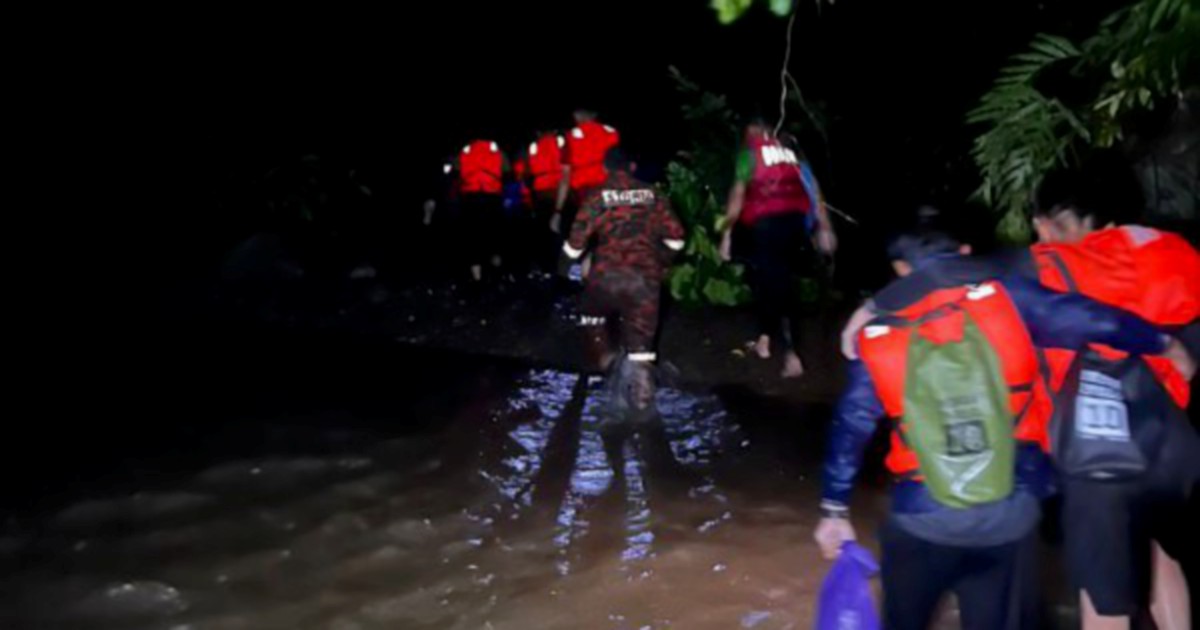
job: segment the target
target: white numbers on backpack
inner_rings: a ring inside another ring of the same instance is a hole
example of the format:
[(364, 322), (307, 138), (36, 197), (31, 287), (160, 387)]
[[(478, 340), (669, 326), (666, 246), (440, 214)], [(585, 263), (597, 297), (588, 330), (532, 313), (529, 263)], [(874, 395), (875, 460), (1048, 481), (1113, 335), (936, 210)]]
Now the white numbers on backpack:
[(1080, 390), (1075, 402), (1075, 432), (1080, 438), (1085, 439), (1128, 442), (1131, 438), (1127, 407), (1123, 399), (1120, 381), (1104, 374), (1090, 370), (1082, 370), (1080, 378)]

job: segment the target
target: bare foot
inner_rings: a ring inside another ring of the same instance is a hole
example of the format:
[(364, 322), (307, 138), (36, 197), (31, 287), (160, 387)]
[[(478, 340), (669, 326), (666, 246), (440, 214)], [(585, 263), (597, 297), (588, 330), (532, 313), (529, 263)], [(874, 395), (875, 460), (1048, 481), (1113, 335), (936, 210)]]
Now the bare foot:
[(781, 374), (782, 378), (798, 378), (804, 375), (804, 366), (799, 356), (793, 352), (788, 352), (785, 356), (784, 368)]
[(771, 358), (770, 341), (770, 337), (766, 335), (761, 335), (754, 345), (754, 350), (760, 359), (766, 360)]

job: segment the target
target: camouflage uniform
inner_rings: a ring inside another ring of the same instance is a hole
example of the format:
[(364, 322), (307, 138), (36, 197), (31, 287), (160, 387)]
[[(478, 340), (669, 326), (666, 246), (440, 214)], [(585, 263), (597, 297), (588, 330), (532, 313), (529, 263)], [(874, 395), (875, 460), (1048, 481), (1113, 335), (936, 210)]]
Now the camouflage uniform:
[(671, 253), (682, 248), (684, 235), (682, 226), (672, 212), (668, 200), (650, 186), (622, 172), (617, 172), (585, 199), (565, 247), (568, 254), (577, 259), (593, 241), (594, 263), (587, 279), (581, 306), (581, 325), (591, 327), (605, 325), (610, 317), (620, 318), (621, 345), (626, 352), (643, 360), (653, 360), (653, 342), (658, 324), (660, 291)]

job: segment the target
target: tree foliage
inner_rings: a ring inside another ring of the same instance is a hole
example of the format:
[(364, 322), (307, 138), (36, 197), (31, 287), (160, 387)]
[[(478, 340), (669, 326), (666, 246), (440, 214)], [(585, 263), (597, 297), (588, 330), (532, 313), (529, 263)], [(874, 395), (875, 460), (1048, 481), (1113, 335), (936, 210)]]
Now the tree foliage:
[[(1138, 114), (1162, 106), (1178, 96), (1187, 80), (1195, 81), (1200, 14), (1186, 0), (1142, 0), (1111, 15), (1102, 22), (1097, 33), (1079, 45), (1063, 37), (1038, 34), (1026, 52), (1014, 56), (976, 108), (968, 114), (968, 122), (988, 127), (976, 140), (972, 154), (983, 180), (976, 197), (1002, 214), (998, 229), (1002, 239), (1021, 243), (1029, 239), (1028, 210), (1032, 196), (1043, 177), (1054, 168), (1076, 163), (1089, 149), (1111, 147), (1125, 137), (1127, 127)], [(1072, 87), (1086, 96), (1070, 98)]]
[(750, 298), (742, 266), (726, 263), (720, 258), (718, 247), (723, 207), (717, 192), (727, 190), (733, 170), (733, 159), (738, 146), (738, 122), (725, 97), (705, 91), (682, 75), (676, 68), (670, 68), (671, 75), (684, 102), (682, 114), (689, 131), (690, 145), (667, 167), (667, 189), (675, 209), (688, 232), (688, 242), (680, 261), (669, 273), (668, 284), (674, 298), (690, 306), (705, 303), (729, 306), (743, 303)]
[[(723, 24), (730, 24), (736, 21), (749, 10), (756, 0), (710, 0), (711, 7), (717, 12), (719, 22)], [(785, 17), (791, 14), (795, 0), (761, 0), (759, 4), (766, 4), (771, 12), (778, 16)], [(815, 0), (819, 4), (826, 2), (832, 5), (835, 0)]]

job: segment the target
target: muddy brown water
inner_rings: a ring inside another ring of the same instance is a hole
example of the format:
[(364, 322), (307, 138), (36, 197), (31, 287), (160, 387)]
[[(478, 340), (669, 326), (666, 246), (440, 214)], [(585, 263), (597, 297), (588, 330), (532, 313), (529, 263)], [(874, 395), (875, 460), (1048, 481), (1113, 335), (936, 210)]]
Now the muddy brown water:
[[(320, 378), (280, 386), (232, 423), (254, 439), (240, 439), (236, 448), (211, 437), (203, 448), (173, 441), (185, 464), (136, 466), (39, 513), (8, 523), (0, 540), (0, 628), (223, 630), (250, 629), (366, 630), (380, 628), (805, 628), (812, 624), (816, 593), (827, 566), (811, 542), (818, 488), (815, 476), (828, 407), (775, 408), (744, 392), (716, 393), (663, 388), (657, 397), (662, 421), (614, 439), (599, 431), (606, 388), (594, 377), (517, 365), (479, 367), (445, 369), (406, 389), (405, 402), (376, 411), (368, 429), (339, 406), (339, 396), (362, 398), (361, 387), (336, 395), (302, 391)], [(863, 495), (866, 528), (883, 502), (876, 490)], [(388, 398), (388, 380), (404, 373), (398, 369), (372, 385), (371, 397)], [(408, 422), (423, 427), (399, 433), (386, 427)], [(216, 402), (198, 414), (219, 412)]]

